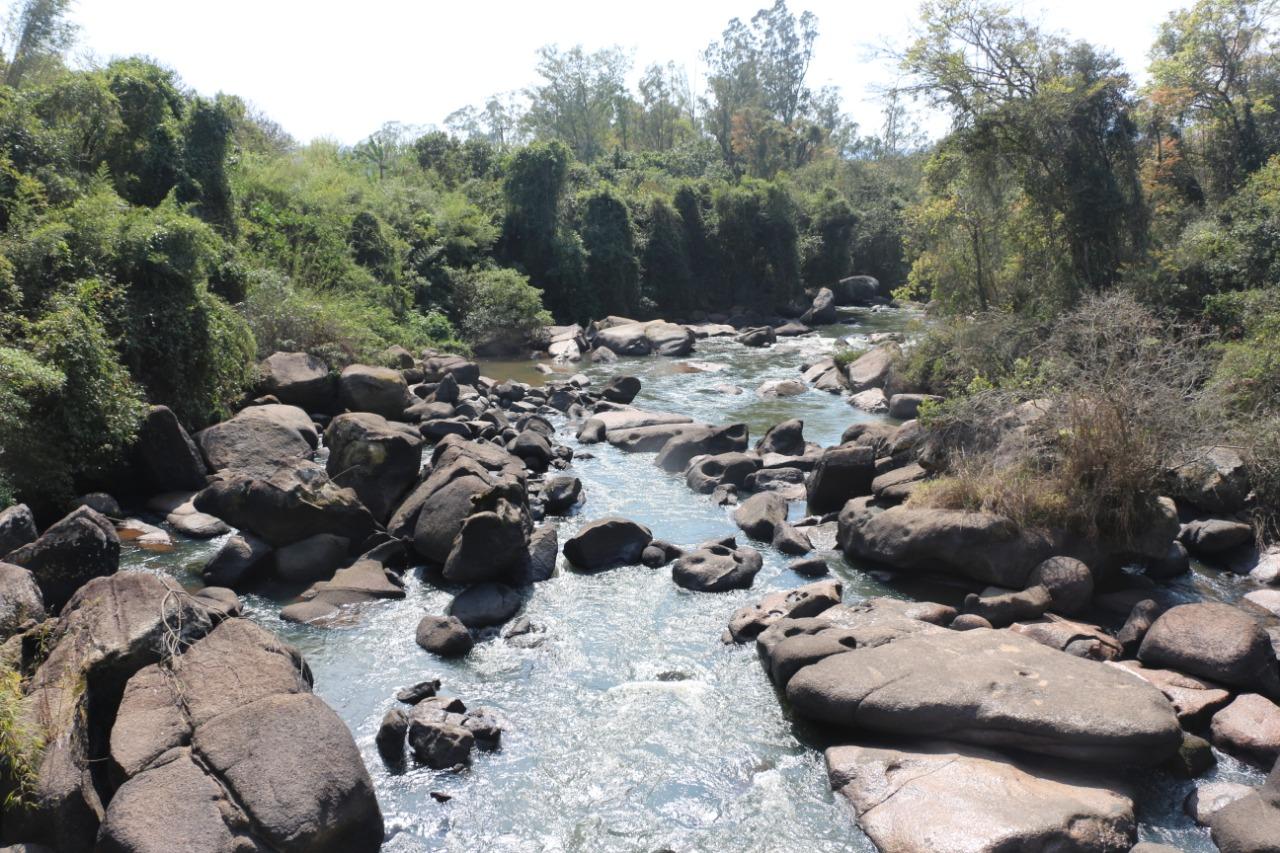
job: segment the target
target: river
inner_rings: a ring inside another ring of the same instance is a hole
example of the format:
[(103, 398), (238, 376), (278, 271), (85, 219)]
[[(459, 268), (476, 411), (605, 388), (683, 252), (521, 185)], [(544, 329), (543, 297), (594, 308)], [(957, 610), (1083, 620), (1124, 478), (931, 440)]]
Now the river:
[[(829, 792), (818, 736), (791, 721), (756, 659), (753, 645), (725, 647), (719, 639), (733, 610), (768, 593), (807, 582), (786, 568), (787, 557), (761, 545), (765, 565), (751, 590), (720, 594), (693, 593), (674, 586), (669, 569), (623, 568), (590, 575), (565, 570), (532, 590), (523, 613), (544, 630), (544, 643), (528, 649), (492, 637), (461, 661), (441, 661), (417, 647), (413, 631), (424, 612), (442, 613), (455, 589), (437, 589), (409, 571), (405, 600), (370, 604), (351, 628), (314, 628), (281, 622), (278, 602), (247, 595), (247, 614), (301, 649), (315, 676), (315, 689), (352, 728), (375, 783), (388, 830), (387, 853), (418, 851), (675, 851), (682, 853), (873, 851), (848, 809)], [(861, 347), (870, 332), (906, 329), (913, 315), (891, 311), (852, 314), (849, 323), (757, 351), (724, 339), (700, 340), (696, 353), (686, 358), (622, 359), (615, 365), (575, 365), (598, 384), (617, 371), (637, 375), (643, 384), (636, 406), (680, 412), (710, 423), (747, 422), (753, 441), (778, 420), (800, 417), (809, 441), (832, 445), (852, 422), (873, 417), (854, 410), (839, 396), (813, 390), (799, 397), (763, 400), (753, 390), (767, 380), (797, 378), (799, 365), (833, 350), (842, 337)], [(569, 472), (582, 479), (586, 502), (559, 526), (561, 543), (583, 523), (610, 514), (644, 522), (658, 538), (687, 546), (738, 532), (727, 508), (718, 507), (651, 463), (653, 454), (626, 454), (604, 444), (586, 447), (595, 458), (576, 460)], [(430, 676), (443, 680), (442, 693), (497, 710), (506, 722), (501, 750), (476, 753), (471, 770), (458, 774), (411, 767), (398, 773), (383, 766), (373, 736), (397, 689)], [(1213, 851), (1206, 833), (1181, 814), (1181, 802), (1192, 785), (1158, 773), (1135, 776), (1142, 839), (1175, 844), (1187, 851)], [(127, 565), (172, 573), (191, 583), (219, 542), (185, 542), (173, 553), (160, 555), (130, 550)], [(845, 587), (846, 602), (875, 595), (906, 595), (832, 551), (825, 553)], [(1189, 597), (1235, 598), (1235, 584), (1200, 569), (1178, 586)], [(1258, 782), (1262, 775), (1220, 754), (1218, 768), (1206, 777)], [(483, 365), (486, 376), (536, 381), (528, 362)], [(560, 418), (560, 442), (579, 448)], [(716, 388), (738, 385), (741, 395)]]

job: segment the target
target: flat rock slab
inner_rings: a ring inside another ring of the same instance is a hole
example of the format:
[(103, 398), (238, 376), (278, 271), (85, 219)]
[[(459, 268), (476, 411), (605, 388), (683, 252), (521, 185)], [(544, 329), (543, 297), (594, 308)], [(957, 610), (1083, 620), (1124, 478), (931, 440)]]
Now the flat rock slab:
[(882, 853), (995, 853), (999, 851), (1068, 850), (1080, 853), (1123, 853), (1131, 848), (1137, 831), (1132, 802), (1124, 793), (1089, 780), (1043, 769), (1018, 766), (994, 751), (930, 742), (907, 750), (838, 745), (825, 752), (832, 787), (853, 805), (859, 824)]
[(853, 728), (901, 734), (931, 733), (952, 740), (1018, 749), (1080, 760), (1155, 765), (1176, 753), (1183, 739), (1172, 705), (1156, 688), (1106, 665), (1065, 654), (1008, 631), (979, 629), (962, 632), (930, 632), (911, 635), (887, 644), (833, 655), (799, 670), (787, 685), (787, 695), (797, 713), (810, 719)]

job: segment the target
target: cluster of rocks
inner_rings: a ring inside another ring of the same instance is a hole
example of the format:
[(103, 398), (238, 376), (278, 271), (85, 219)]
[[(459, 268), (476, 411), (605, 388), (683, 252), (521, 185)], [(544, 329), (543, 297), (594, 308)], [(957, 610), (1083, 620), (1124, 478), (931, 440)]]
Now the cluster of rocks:
[[(1134, 654), (1123, 651), (1131, 624), (1115, 636), (1055, 614), (996, 629), (947, 605), (879, 598), (843, 605), (838, 581), (826, 580), (769, 595), (732, 615), (725, 642), (754, 642), (762, 664), (797, 716), (829, 727), (839, 744), (826, 751), (831, 784), (853, 805), (859, 824), (881, 851), (914, 851), (945, 849), (1015, 849), (1129, 850), (1137, 835), (1132, 793), (1117, 766), (1159, 766), (1185, 777), (1199, 776), (1215, 763), (1208, 743), (1270, 769), (1280, 756), (1279, 662), (1264, 629), (1244, 611), (1226, 604), (1185, 604), (1165, 610), (1139, 637)], [(1188, 812), (1207, 825), (1222, 850), (1266, 850), (1257, 840), (1280, 837), (1280, 800), (1276, 796), (1277, 769), (1264, 787), (1203, 785), (1187, 804)], [(1036, 569), (1043, 578), (1062, 575), (1059, 559)]]
[[(1179, 600), (1158, 581), (1186, 567), (1186, 550), (1225, 533), (1206, 521), (1179, 521), (1189, 492), (1240, 493), (1223, 470), (1223, 455), (1159, 504), (1145, 532), (1126, 542), (1087, 541), (1060, 531), (1024, 529), (998, 514), (920, 507), (907, 499), (936, 472), (926, 437), (915, 420), (855, 424), (835, 447), (817, 450), (803, 483), (811, 522), (835, 526), (837, 545), (851, 561), (898, 578), (918, 578), (968, 590), (959, 606), (881, 598), (843, 605), (840, 583), (832, 578), (774, 594), (732, 615), (725, 642), (754, 642), (765, 670), (798, 716), (831, 728), (842, 744), (826, 752), (833, 787), (851, 802), (860, 825), (882, 851), (933, 851), (944, 837), (947, 849), (1018, 849), (1129, 850), (1136, 837), (1132, 795), (1116, 765), (1160, 766), (1186, 777), (1200, 776), (1215, 762), (1210, 745), (1267, 769), (1280, 760), (1280, 625), (1259, 594), (1239, 605)], [(1273, 782), (1260, 789), (1211, 790), (1186, 805), (1224, 850), (1259, 850), (1260, 826), (1274, 833), (1280, 813)], [(787, 517), (786, 499), (775, 492), (760, 492), (741, 502), (734, 519), (751, 536), (778, 545), (777, 530)], [(1119, 568), (1145, 566), (1146, 575)]]
[(575, 325), (546, 328), (546, 351), (557, 363), (574, 362), (587, 358), (595, 362), (611, 362), (617, 358), (656, 355), (676, 357), (692, 354), (697, 340), (712, 337), (731, 337), (747, 347), (771, 346), (779, 337), (793, 337), (809, 333), (815, 326), (835, 324), (839, 321), (837, 306), (874, 306), (892, 304), (889, 291), (871, 276), (853, 276), (842, 280), (833, 288), (819, 288), (809, 305), (794, 305), (789, 317), (770, 316), (742, 309), (723, 314), (699, 315), (697, 322), (682, 324), (661, 320), (639, 321), (627, 317), (609, 316), (583, 327)]
[[(32, 763), (24, 797), (5, 810), (5, 838), (26, 843), (26, 849), (169, 851), (179, 838), (184, 849), (219, 850), (374, 851), (384, 838), (383, 821), (369, 775), (348, 729), (329, 706), (313, 695), (311, 674), (298, 651), (243, 617), (236, 594), (212, 586), (192, 595), (168, 577), (105, 565), (111, 558), (89, 550), (87, 541), (118, 556), (119, 543), (109, 522), (84, 506), (19, 552), (33, 558), (34, 571), (2, 563), (3, 665), (25, 677), (9, 737), (13, 749), (26, 752)], [(47, 619), (35, 570), (58, 582), (50, 588), (59, 595), (77, 553), (98, 558), (102, 574), (87, 580), (67, 598), (49, 600), (58, 615)], [(66, 547), (80, 535), (78, 551)]]
[(494, 711), (482, 708), (468, 709), (461, 699), (438, 695), (440, 679), (430, 679), (402, 689), (396, 695), (396, 700), (409, 708), (392, 707), (384, 715), (375, 739), (379, 754), (391, 768), (403, 767), (406, 757), (406, 747), (417, 764), (439, 770), (456, 770), (469, 765), (474, 749), (493, 750), (499, 748), (503, 729), (502, 722)]

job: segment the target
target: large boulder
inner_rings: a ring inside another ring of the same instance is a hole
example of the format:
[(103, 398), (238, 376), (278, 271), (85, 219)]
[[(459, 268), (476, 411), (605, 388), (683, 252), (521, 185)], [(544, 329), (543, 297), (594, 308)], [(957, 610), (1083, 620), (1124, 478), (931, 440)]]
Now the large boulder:
[[(509, 512), (501, 508), (501, 503), (508, 503), (520, 513), (521, 526), (527, 531), (532, 522), (526, 523), (527, 495), (523, 478), (524, 465), (520, 460), (500, 448), (450, 439), (438, 445), (434, 454), (431, 473), (412, 496), (422, 501), (414, 526), (413, 540), (415, 552), (434, 563), (446, 564), (456, 549), (462, 552), (454, 558), (454, 568), (470, 573), (478, 568), (470, 563), (470, 555), (485, 553), (474, 548), (483, 545), (478, 536), (483, 530), (502, 531), (501, 549), (489, 549), (487, 553), (506, 552)], [(458, 539), (465, 523), (475, 514), (487, 512), (499, 516), (479, 521), (465, 539)]]
[(1242, 694), (1212, 717), (1211, 738), (1215, 746), (1226, 751), (1243, 757), (1266, 768), (1273, 766), (1280, 758), (1280, 706), (1264, 697), (1257, 694)]
[(739, 505), (733, 513), (733, 520), (748, 536), (754, 539), (767, 542), (773, 541), (776, 530), (786, 523), (788, 511), (787, 501), (780, 495), (775, 492), (761, 492), (750, 497)]
[(767, 674), (777, 687), (784, 688), (796, 672), (831, 655), (841, 654), (854, 648), (875, 647), (918, 633), (945, 631), (942, 626), (951, 623), (956, 616), (955, 608), (930, 602), (914, 602), (881, 597), (869, 599), (852, 605), (839, 605), (824, 610), (816, 617), (780, 619), (761, 632), (757, 638), (756, 649)]
[(836, 302), (834, 294), (829, 288), (823, 287), (818, 290), (809, 309), (800, 318), (800, 323), (807, 326), (824, 325), (829, 325), (837, 322), (838, 316), (836, 309)]
[(1218, 446), (1197, 448), (1170, 468), (1169, 472), (1174, 495), (1208, 513), (1232, 514), (1244, 508), (1251, 489), (1246, 465), (1240, 454), (1233, 448)]
[(171, 410), (164, 406), (151, 406), (141, 425), (132, 453), (138, 470), (148, 491), (152, 493), (201, 489), (206, 485), (207, 468), (198, 448)]
[(1043, 586), (1051, 597), (1050, 609), (1067, 614), (1078, 613), (1088, 606), (1094, 592), (1094, 578), (1088, 566), (1079, 560), (1068, 557), (1052, 557), (1038, 565), (1028, 576), (1027, 583), (1029, 587)]
[(215, 482), (195, 496), (195, 508), (222, 519), (234, 527), (254, 533), (273, 547), (281, 547), (319, 533), (330, 533), (346, 538), (352, 543), (362, 543), (375, 531), (376, 521), (351, 489), (342, 488), (331, 482), (320, 468), (309, 463), (304, 466), (279, 468), (266, 479), (237, 475)]
[(493, 509), (473, 513), (464, 520), (456, 535), (442, 570), (444, 577), (452, 582), (477, 583), (511, 577), (527, 563), (529, 537), (524, 518), (517, 507), (505, 499), (499, 497)]
[(1276, 655), (1267, 634), (1250, 614), (1229, 604), (1209, 602), (1179, 605), (1164, 612), (1147, 631), (1137, 654), (1144, 666), (1172, 669), (1233, 687), (1263, 692), (1273, 696), (1280, 695), (1280, 674), (1277, 670)]
[(457, 617), (428, 614), (421, 619), (416, 629), (415, 640), (420, 647), (441, 657), (450, 658), (465, 656), (474, 647), (474, 639), (467, 627)]
[(275, 352), (259, 364), (260, 379), (256, 390), (261, 394), (273, 396), (283, 403), (300, 407), (309, 412), (329, 413), (337, 408), (337, 383), (328, 366), (320, 359), (307, 353), (293, 352)]
[(0, 640), (6, 639), (19, 631), (30, 621), (42, 622), (46, 614), (42, 594), (34, 576), (29, 570), (13, 564), (0, 561)]
[(5, 555), (37, 539), (39, 534), (33, 514), (27, 504), (17, 504), (0, 511), (0, 558)]
[(650, 343), (651, 350), (659, 355), (675, 357), (687, 355), (692, 352), (694, 348), (695, 336), (692, 330), (684, 326), (663, 321), (656, 321), (645, 325), (645, 334)]
[(744, 422), (720, 427), (692, 427), (668, 439), (662, 446), (655, 460), (657, 466), (669, 472), (679, 472), (684, 470), (692, 458), (701, 455), (746, 451), (748, 440), (748, 427)]
[(593, 345), (599, 347), (605, 347), (620, 356), (647, 356), (653, 349), (652, 342), (646, 333), (646, 325), (639, 323), (630, 323), (597, 330)]
[(812, 515), (838, 511), (853, 498), (872, 494), (871, 485), (875, 477), (875, 454), (872, 448), (859, 445), (841, 445), (824, 451), (810, 477), (807, 487), (808, 510)]
[(857, 393), (873, 388), (883, 388), (888, 384), (894, 362), (900, 357), (901, 352), (896, 344), (886, 344), (874, 348), (848, 364), (845, 369), (845, 375), (850, 392)]
[(318, 445), (319, 433), (309, 416), (301, 408), (279, 404), (268, 404), (244, 409), (228, 420), (200, 431), (195, 437), (211, 469), (215, 471), (229, 471), (257, 477), (268, 477), (277, 469), (310, 457)]
[(491, 582), (475, 584), (457, 595), (450, 604), (448, 610), (449, 615), (456, 618), (469, 629), (476, 629), (503, 624), (515, 616), (523, 604), (523, 599), (517, 591), (504, 584)]
[(266, 559), (273, 551), (271, 545), (248, 532), (227, 537), (211, 560), (201, 571), (202, 580), (208, 585), (237, 589), (255, 580)]
[(348, 538), (329, 533), (318, 533), (283, 547), (275, 551), (274, 564), (276, 577), (288, 583), (306, 584), (331, 578), (337, 570), (346, 560), (351, 544)]
[(748, 477), (761, 468), (761, 461), (758, 456), (739, 452), (731, 452), (702, 457), (692, 462), (685, 472), (686, 483), (689, 488), (701, 494), (710, 494), (719, 486), (730, 485), (739, 488), (744, 487)]
[(804, 420), (799, 419), (790, 419), (779, 423), (769, 428), (756, 444), (756, 450), (761, 454), (776, 454), (793, 457), (805, 455), (807, 447), (803, 435)]
[(384, 831), (383, 822), (370, 778), (348, 728), (324, 702), (309, 693), (278, 694), (221, 714), (195, 730), (191, 748), (232, 791), (252, 822), (275, 850), (303, 853), (341, 853), (345, 851), (375, 851), (381, 848)]
[(866, 306), (875, 304), (883, 299), (885, 294), (879, 281), (874, 277), (867, 275), (856, 275), (841, 279), (833, 290), (839, 305)]
[(406, 408), (416, 401), (408, 391), (405, 380), (399, 371), (387, 368), (356, 364), (344, 368), (339, 377), (340, 403), (352, 412), (371, 412), (392, 420), (401, 419)]
[(1254, 531), (1250, 524), (1233, 520), (1212, 518), (1195, 520), (1183, 526), (1179, 534), (1179, 540), (1191, 553), (1208, 558), (1254, 540)]
[(418, 431), (406, 424), (389, 421), (377, 414), (360, 412), (339, 415), (331, 421), (325, 433), (326, 443), (330, 449), (326, 470), (332, 481), (339, 486), (350, 487), (379, 522), (386, 521), (405, 493), (417, 478), (422, 458), (423, 439)]
[(638, 378), (628, 375), (617, 375), (610, 378), (608, 382), (602, 387), (600, 393), (602, 398), (607, 401), (624, 405), (629, 405), (635, 398), (641, 389), (641, 383)]
[(777, 338), (775, 330), (770, 326), (744, 328), (735, 338), (737, 342), (747, 347), (758, 348), (769, 346), (775, 343)]
[(725, 545), (717, 544), (697, 549), (680, 557), (673, 565), (672, 578), (677, 585), (690, 590), (705, 592), (718, 592), (749, 588), (763, 565), (763, 560), (759, 552), (752, 548), (731, 548)]
[(926, 742), (909, 747), (833, 746), (825, 752), (831, 787), (853, 805), (859, 825), (882, 853), (933, 853), (940, 850), (992, 853), (1003, 851), (1072, 851), (1076, 853), (1127, 853), (1136, 837), (1136, 823), (1132, 800), (1119, 790), (1070, 770), (1013, 762), (998, 753), (985, 749), (938, 742)]
[(113, 574), (119, 569), (120, 542), (112, 522), (87, 506), (81, 506), (47, 529), (37, 540), (12, 551), (5, 560), (28, 570), (34, 575), (46, 605), (56, 612), (89, 580)]
[(1106, 665), (1065, 654), (1011, 632), (979, 629), (961, 632), (925, 633), (904, 637), (884, 645), (839, 653), (799, 670), (787, 684), (787, 696), (796, 712), (810, 719), (855, 729), (905, 734), (927, 731), (938, 737), (1086, 761), (1156, 765), (1176, 753), (1183, 739), (1173, 707), (1156, 688)]
[(879, 563), (905, 572), (955, 575), (1010, 589), (1023, 589), (1033, 569), (1052, 555), (1052, 544), (1020, 528), (1008, 518), (990, 513), (897, 506), (883, 511), (868, 510), (851, 503), (840, 513), (838, 538), (841, 549), (850, 557)]
[(650, 529), (643, 525), (619, 517), (608, 517), (587, 524), (564, 543), (563, 552), (570, 563), (579, 569), (591, 571), (639, 563), (644, 550), (653, 539)]

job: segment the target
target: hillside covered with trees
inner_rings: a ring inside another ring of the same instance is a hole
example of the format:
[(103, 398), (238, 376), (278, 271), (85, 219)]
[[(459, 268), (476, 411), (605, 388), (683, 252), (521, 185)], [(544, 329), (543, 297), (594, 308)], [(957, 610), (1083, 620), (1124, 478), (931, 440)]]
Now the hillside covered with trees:
[(100, 67), (70, 69), (63, 59), (76, 34), (67, 22), (68, 0), (28, 0), (15, 6), (0, 98), (0, 341), (0, 491), (33, 500), (70, 495), (74, 480), (108, 472), (134, 436), (144, 400), (169, 405), (191, 429), (216, 421), (243, 394), (258, 358), (280, 349), (306, 349), (337, 367), (396, 345), (460, 350), (516, 343), (550, 320), (584, 321), (609, 314), (677, 315), (736, 304), (774, 310), (796, 303), (807, 284), (828, 283), (857, 270), (894, 280), (903, 274), (899, 211), (913, 184), (910, 168), (875, 140), (861, 139), (839, 111), (836, 93), (808, 89), (805, 70), (818, 32), (812, 15), (794, 16), (783, 2), (727, 29), (706, 53), (712, 70), (706, 93), (693, 93), (675, 65), (648, 68), (633, 93), (625, 83), (629, 60), (620, 50), (545, 47), (538, 53), (539, 86), (450, 115), (449, 130), (420, 134), (390, 123), (354, 147), (321, 140), (303, 145), (232, 95), (204, 97), (184, 87), (178, 73), (142, 58), (116, 59)]

